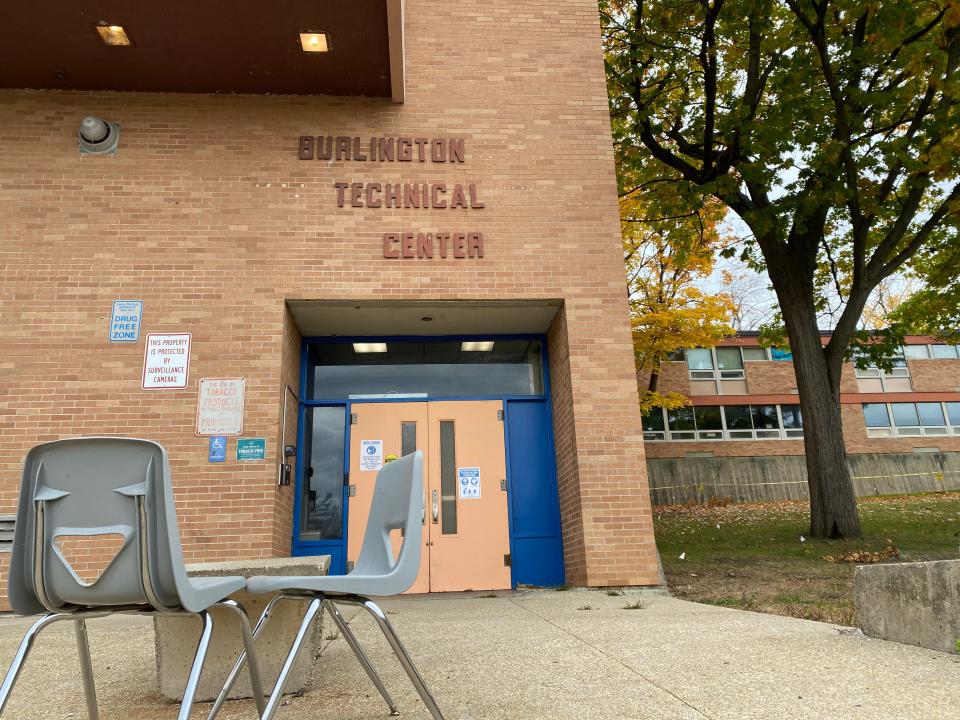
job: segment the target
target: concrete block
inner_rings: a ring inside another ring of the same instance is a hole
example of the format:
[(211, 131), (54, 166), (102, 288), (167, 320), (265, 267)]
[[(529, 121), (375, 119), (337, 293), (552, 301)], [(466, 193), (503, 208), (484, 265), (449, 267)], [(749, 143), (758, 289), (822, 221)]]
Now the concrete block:
[(857, 566), (854, 576), (854, 599), (858, 623), (865, 635), (952, 653), (957, 653), (956, 641), (960, 636), (960, 560), (945, 560), (940, 561)]
[[(176, 617), (170, 616), (154, 618), (158, 685), (162, 695), (180, 701), (201, 630), (200, 619), (194, 616)], [(233, 613), (224, 609), (215, 609), (214, 614), (214, 632), (196, 697), (198, 701), (213, 700), (219, 692), (225, 678), (242, 648), (239, 621)], [(277, 676), (306, 608), (307, 602), (286, 601), (279, 604), (277, 611), (268, 622), (257, 642), (265, 689), (269, 690)], [(330, 556), (274, 558), (195, 564), (186, 566), (190, 575), (241, 575), (247, 577), (255, 575), (294, 575), (305, 576), (326, 575), (329, 569)], [(306, 690), (312, 679), (314, 664), (319, 653), (322, 636), (322, 621), (319, 621), (305, 644), (286, 690), (287, 694)], [(273, 595), (256, 595), (240, 591), (231, 596), (248, 611), (252, 627)], [(243, 671), (231, 694), (231, 698), (251, 698), (249, 674)]]

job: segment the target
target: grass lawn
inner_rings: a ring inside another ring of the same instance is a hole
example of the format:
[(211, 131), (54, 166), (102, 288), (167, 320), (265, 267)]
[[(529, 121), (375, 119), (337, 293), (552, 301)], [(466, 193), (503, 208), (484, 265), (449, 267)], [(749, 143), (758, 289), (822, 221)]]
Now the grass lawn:
[(859, 506), (863, 537), (857, 540), (815, 540), (808, 537), (809, 514), (807, 501), (715, 507), (697, 506), (659, 506), (654, 508), (656, 538), (670, 590), (675, 596), (699, 602), (855, 626), (853, 599), (853, 569), (865, 559), (863, 555), (850, 562), (829, 562), (823, 557), (861, 552), (878, 554), (877, 558), (897, 552), (901, 561), (960, 558), (960, 493), (946, 493), (860, 499)]

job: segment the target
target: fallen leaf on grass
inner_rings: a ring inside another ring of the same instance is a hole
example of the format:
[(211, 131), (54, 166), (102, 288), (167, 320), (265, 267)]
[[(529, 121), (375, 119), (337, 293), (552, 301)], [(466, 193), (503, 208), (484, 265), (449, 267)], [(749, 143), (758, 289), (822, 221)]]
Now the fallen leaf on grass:
[(898, 559), (900, 555), (899, 550), (893, 546), (889, 546), (878, 552), (874, 552), (863, 550), (854, 550), (834, 555), (823, 556), (823, 560), (832, 563), (874, 563), (881, 562), (885, 560)]

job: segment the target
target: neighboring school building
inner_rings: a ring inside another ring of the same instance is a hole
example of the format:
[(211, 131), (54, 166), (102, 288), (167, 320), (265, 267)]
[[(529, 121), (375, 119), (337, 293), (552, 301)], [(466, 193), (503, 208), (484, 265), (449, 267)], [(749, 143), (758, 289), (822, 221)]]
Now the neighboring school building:
[[(791, 353), (761, 347), (756, 333), (744, 332), (710, 349), (690, 349), (664, 367), (657, 387), (661, 392), (675, 391), (690, 397), (691, 405), (675, 410), (656, 409), (644, 417), (644, 435), (653, 500), (658, 504), (716, 499), (749, 500), (806, 498), (802, 417)], [(841, 384), (842, 422), (855, 490), (862, 495), (960, 489), (960, 348), (927, 337), (911, 336), (888, 373), (875, 367), (856, 369), (851, 362), (844, 366)], [(640, 376), (641, 387), (647, 387), (648, 377)]]
[[(623, 269), (616, 185), (597, 8), (593, 0), (534, 2), (356, 0), (352, 2), (117, 3), (37, 0), (7, 14), (0, 59), (0, 512), (14, 513), (24, 455), (36, 443), (79, 435), (116, 434), (159, 440), (169, 451), (187, 561), (329, 554), (334, 572), (345, 573), (357, 555), (376, 470), (394, 457), (422, 448), (427, 461), (424, 561), (418, 591), (557, 585), (659, 585)], [(76, 538), (62, 538), (63, 558), (83, 577), (96, 578), (110, 554), (110, 537), (93, 552)]]

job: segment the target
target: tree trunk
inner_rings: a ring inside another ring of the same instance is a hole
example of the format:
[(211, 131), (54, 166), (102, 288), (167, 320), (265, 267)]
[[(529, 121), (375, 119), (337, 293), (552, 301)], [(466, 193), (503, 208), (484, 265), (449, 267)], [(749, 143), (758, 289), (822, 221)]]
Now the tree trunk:
[(651, 370), (648, 385), (648, 392), (652, 393), (657, 391), (660, 370), (659, 365)]
[(803, 419), (805, 453), (810, 499), (810, 535), (822, 538), (850, 538), (861, 536), (855, 496), (847, 462), (841, 422), (840, 387), (842, 359), (833, 367), (827, 362), (817, 323), (811, 289), (799, 287), (795, 276), (790, 283), (774, 283), (777, 292), (792, 352)]

